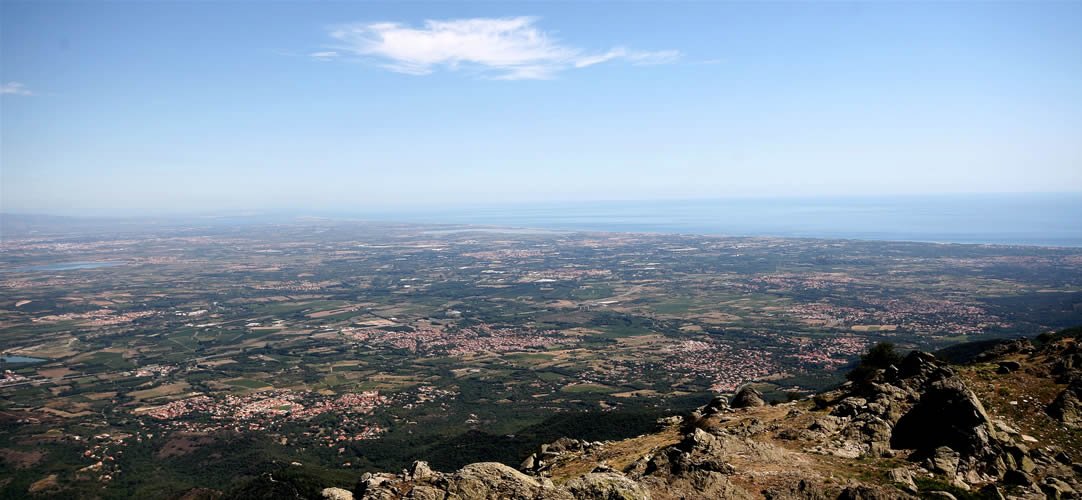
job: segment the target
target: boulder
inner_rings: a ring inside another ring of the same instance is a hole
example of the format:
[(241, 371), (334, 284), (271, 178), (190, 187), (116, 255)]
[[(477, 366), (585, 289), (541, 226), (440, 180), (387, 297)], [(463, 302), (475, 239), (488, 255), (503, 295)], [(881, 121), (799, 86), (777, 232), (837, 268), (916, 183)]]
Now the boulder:
[(919, 491), (912, 474), (908, 469), (902, 468), (893, 468), (888, 473), (888, 479), (893, 482), (898, 484), (908, 491), (913, 492)]
[(382, 473), (379, 474), (365, 473), (361, 477), (359, 482), (355, 489), (360, 498), (370, 500), (381, 499), (391, 499), (396, 497), (395, 492), (391, 486), (395, 479), (393, 475)]
[(912, 351), (903, 359), (899, 368), (899, 373), (902, 378), (926, 377), (932, 375), (939, 367), (934, 355), (920, 351)]
[(708, 416), (717, 414), (722, 412), (729, 407), (728, 400), (723, 396), (718, 395), (714, 397), (703, 409), (702, 413)]
[(836, 496), (828, 494), (827, 490), (821, 485), (802, 479), (796, 484), (786, 484), (767, 489), (761, 492), (765, 500), (791, 500), (795, 499), (810, 500), (833, 500)]
[(958, 377), (950, 377), (932, 383), (913, 407), (899, 419), (893, 430), (890, 441), (894, 449), (913, 449), (930, 453), (943, 445), (965, 455), (976, 455), (989, 451), (989, 446), (998, 439), (998, 435), (982, 404), (973, 392)]
[(423, 484), (413, 486), (409, 493), (409, 498), (412, 500), (443, 500), (445, 496), (445, 492), (437, 487)]
[(1052, 367), (1052, 373), (1058, 383), (1068, 383), (1078, 377), (1079, 372), (1082, 367), (1082, 349), (1077, 342), (1064, 349), (1059, 355), (1057, 360)]
[(928, 468), (933, 472), (951, 477), (956, 474), (960, 459), (960, 455), (949, 447), (943, 446), (936, 449), (928, 461)]
[(60, 488), (57, 474), (51, 474), (43, 478), (34, 482), (29, 487), (27, 492), (31, 495)]
[(1021, 364), (1015, 361), (1001, 361), (997, 363), (998, 367), (996, 372), (999, 374), (1007, 374), (1021, 369)]
[(841, 500), (892, 500), (906, 498), (911, 498), (896, 489), (887, 489), (874, 487), (866, 485), (852, 485), (843, 489), (836, 499)]
[(833, 416), (816, 418), (809, 426), (809, 430), (816, 432), (828, 434), (835, 432), (838, 430), (841, 424), (841, 419)]
[(924, 494), (924, 498), (929, 499), (954, 500), (958, 499), (952, 494), (948, 492), (944, 491), (929, 491)]
[(859, 397), (846, 397), (836, 404), (832, 410), (830, 415), (842, 417), (851, 417), (857, 415), (863, 410), (867, 410), (868, 401), (866, 399)]
[(426, 480), (434, 476), (434, 473), (426, 461), (415, 461), (411, 466), (409, 473), (409, 478), (414, 481), (419, 481)]
[(978, 493), (981, 497), (990, 500), (1007, 500), (1000, 488), (994, 484), (988, 484), (980, 489)]
[(733, 408), (743, 408), (764, 406), (767, 404), (759, 391), (749, 386), (745, 386), (735, 394), (730, 405)]
[(331, 487), (322, 489), (321, 493), (321, 497), (326, 500), (353, 500), (354, 497), (352, 492), (343, 488)]
[(708, 454), (714, 449), (719, 447), (719, 441), (717, 437), (700, 429), (696, 428), (691, 432), (685, 435), (681, 442), (675, 448), (684, 452), (695, 452)]
[(1040, 489), (1046, 494), (1047, 498), (1055, 500), (1066, 498), (1074, 498), (1077, 492), (1066, 482), (1057, 478), (1049, 477), (1043, 480), (1040, 485)]
[(467, 465), (454, 474), (450, 476), (447, 491), (447, 499), (481, 499), (490, 500), (513, 499), (531, 499), (540, 495), (542, 486), (537, 480), (503, 464), (494, 462), (481, 462)]
[(665, 428), (673, 426), (679, 425), (684, 421), (683, 417), (679, 416), (669, 416), (657, 419), (656, 423), (658, 427)]
[(1009, 485), (1013, 485), (1026, 487), (1034, 485), (1031, 475), (1019, 470), (1009, 470), (1003, 477), (1003, 483)]
[(1061, 422), (1069, 427), (1078, 427), (1082, 422), (1082, 380), (1076, 379), (1063, 391), (1059, 394), (1053, 402), (1047, 407), (1047, 413), (1052, 417)]
[(543, 451), (548, 452), (559, 453), (569, 451), (577, 451), (582, 450), (584, 446), (584, 442), (579, 440), (565, 437), (562, 437), (547, 445)]
[(648, 500), (652, 497), (641, 485), (621, 474), (614, 472), (602, 472), (600, 473), (590, 473), (567, 482), (563, 487), (576, 499), (617, 500)]

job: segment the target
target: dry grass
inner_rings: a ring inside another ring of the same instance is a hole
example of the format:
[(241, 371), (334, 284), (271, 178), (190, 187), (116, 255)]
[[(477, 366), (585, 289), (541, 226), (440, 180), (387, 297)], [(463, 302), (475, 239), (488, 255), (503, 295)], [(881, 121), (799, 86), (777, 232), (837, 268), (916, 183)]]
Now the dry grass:
[(556, 464), (551, 471), (553, 480), (558, 483), (566, 481), (590, 472), (602, 461), (617, 470), (622, 470), (630, 465), (643, 456), (659, 449), (676, 444), (681, 440), (681, 435), (677, 428), (673, 427), (657, 433), (649, 434), (608, 444), (596, 450), (592, 450), (579, 457)]
[(1060, 447), (1072, 456), (1082, 456), (1082, 431), (1068, 429), (1045, 413), (1047, 407), (1066, 386), (1061, 384), (1055, 384), (1045, 371), (1045, 359), (1028, 360), (1023, 355), (1009, 358), (1022, 364), (1023, 369), (1006, 374), (995, 374), (996, 364), (973, 365), (959, 370), (966, 383), (978, 396), (992, 418), (1003, 418), (1021, 432), (1036, 438), (1039, 446), (1055, 445)]
[(135, 401), (143, 401), (187, 392), (191, 388), (189, 384), (185, 382), (177, 382), (179, 383), (167, 384), (148, 389), (130, 392), (128, 395), (132, 397)]

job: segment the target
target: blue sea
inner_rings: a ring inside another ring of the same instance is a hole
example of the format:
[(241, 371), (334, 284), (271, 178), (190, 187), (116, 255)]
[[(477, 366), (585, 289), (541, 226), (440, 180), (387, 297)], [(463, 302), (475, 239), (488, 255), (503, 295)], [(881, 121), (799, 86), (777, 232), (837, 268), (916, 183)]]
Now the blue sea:
[(366, 212), (365, 218), (409, 222), (449, 223), (580, 231), (603, 231), (826, 238), (1082, 247), (1082, 194), (1012, 194), (1004, 195), (908, 196), (884, 197), (748, 199), (665, 201), (627, 201), (474, 206), (434, 211)]

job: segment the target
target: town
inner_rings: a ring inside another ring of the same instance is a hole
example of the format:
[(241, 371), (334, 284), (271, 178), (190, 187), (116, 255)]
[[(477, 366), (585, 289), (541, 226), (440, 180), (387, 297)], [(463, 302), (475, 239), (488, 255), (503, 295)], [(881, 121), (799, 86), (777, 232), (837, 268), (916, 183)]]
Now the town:
[[(252, 454), (329, 471), (393, 470), (423, 455), (451, 468), (505, 449), (511, 458), (526, 452), (554, 425), (607, 430), (597, 438), (622, 438), (651, 430), (655, 417), (752, 385), (771, 400), (782, 401), (828, 387), (873, 343), (887, 341), (909, 348), (933, 349), (962, 341), (1030, 334), (1082, 321), (1082, 253), (1079, 249), (710, 236), (544, 231), (309, 220), (273, 226), (162, 225), (124, 233), (37, 233), (4, 238), (1, 289), (0, 466), (13, 478), (46, 468), (69, 488), (146, 488), (157, 483), (178, 490), (192, 485), (192, 463), (243, 464)], [(211, 470), (202, 480), (224, 484), (232, 480)]]

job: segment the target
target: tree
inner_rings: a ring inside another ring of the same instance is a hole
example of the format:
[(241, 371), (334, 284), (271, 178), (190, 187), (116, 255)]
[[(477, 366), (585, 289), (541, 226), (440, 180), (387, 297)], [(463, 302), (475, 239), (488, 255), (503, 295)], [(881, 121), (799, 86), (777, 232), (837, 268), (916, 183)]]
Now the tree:
[(878, 370), (885, 369), (890, 366), (897, 365), (901, 362), (902, 357), (896, 350), (894, 344), (887, 342), (881, 342), (874, 345), (868, 352), (861, 356), (861, 360), (856, 367), (846, 375), (847, 379), (855, 383), (862, 384), (867, 382)]

